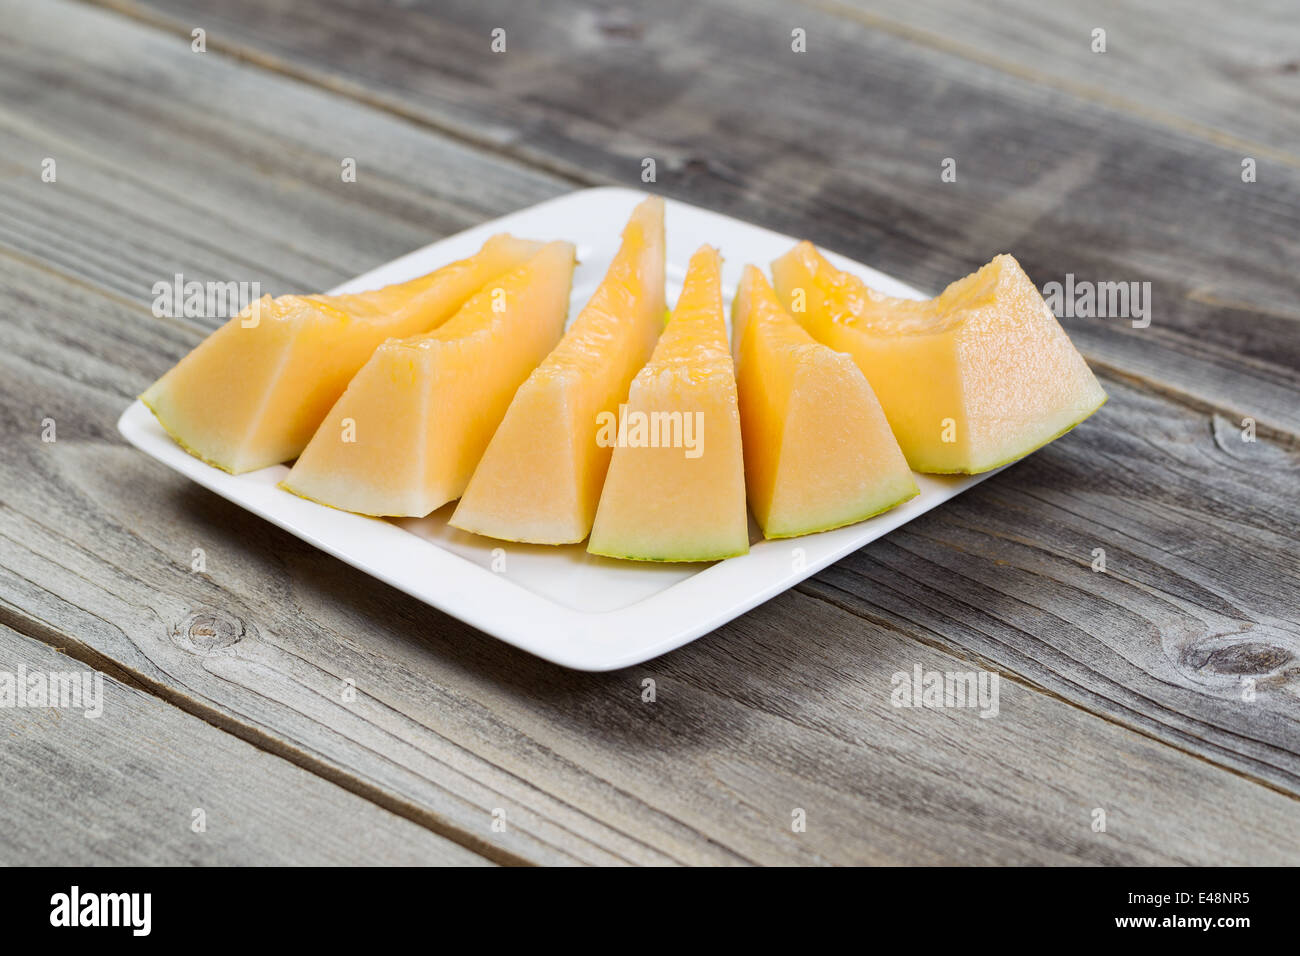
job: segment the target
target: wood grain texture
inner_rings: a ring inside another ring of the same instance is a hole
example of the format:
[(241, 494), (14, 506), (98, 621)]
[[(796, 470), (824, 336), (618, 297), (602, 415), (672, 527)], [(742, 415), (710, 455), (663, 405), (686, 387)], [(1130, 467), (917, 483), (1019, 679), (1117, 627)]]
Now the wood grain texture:
[(1300, 526), (1300, 454), (1266, 441), (1243, 442), (1240, 424), (1193, 413), (1154, 396), (1108, 382), (1112, 403), (1074, 434), (1012, 467), (1008, 472), (844, 560), (803, 587), (886, 626), (903, 629), (928, 643), (1016, 673), (1054, 694), (1296, 793), (1300, 791)]
[[(326, 0), (306, 8), (285, 0), (111, 0), (111, 7), (183, 36), (202, 23), (213, 47), (586, 182), (639, 184), (643, 158), (656, 158), (661, 192), (807, 238), (935, 292), (1003, 250), (1015, 253), (1037, 283), (1064, 280), (1150, 282), (1153, 311), (1149, 329), (1114, 319), (1072, 320), (1066, 326), (1090, 358), (1274, 428), (1300, 435), (1300, 341), (1293, 266), (1300, 232), (1300, 157), (1260, 159), (1258, 182), (1241, 181), (1242, 149), (1087, 96), (1087, 90), (1040, 82), (874, 26), (839, 7), (792, 6), (772, 0), (673, 0), (637, 12), (615, 2), (561, 6), (477, 0), (376, 6), (361, 0)], [(1148, 84), (1170, 71), (1196, 77), (1180, 86), (1179, 102), (1208, 97), (1227, 112), (1253, 95), (1247, 77), (1233, 84), (1199, 62), (1149, 67)], [(1286, 128), (1297, 79), (1283, 71), (1258, 93), (1251, 128)], [(1050, 51), (1067, 25), (1060, 16), (1025, 14), (1006, 58), (1036, 38)], [(1117, 20), (1114, 54), (1120, 63), (1137, 57), (1117, 23), (1137, 23), (1149, 43), (1154, 13), (1134, 21), (1127, 4), (1107, 10)], [(1266, 33), (1256, 15), (1231, 28), (1224, 70), (1237, 61), (1241, 36)], [(957, 37), (984, 49), (998, 28), (996, 10)], [(791, 52), (793, 26), (808, 30), (808, 53)], [(957, 182), (939, 181), (944, 158), (957, 159)], [(491, 52), (491, 30), (506, 29), (507, 52)], [(1204, 3), (1181, 35), (1220, 9)], [(1142, 74), (1134, 67), (1111, 82), (1131, 87)], [(1296, 30), (1293, 25), (1263, 42), (1270, 51)], [(982, 19), (967, 4), (951, 17)]]
[[(440, 3), (436, 23), (421, 10), (320, 3), (306, 24), (281, 4), (203, 6), (211, 53), (191, 54), (187, 35), (199, 6), (115, 3), (138, 18), (55, 0), (39, 5), (0, 4), (0, 132), (0, 441), (0, 621), (120, 676), (206, 723), (497, 862), (593, 863), (1104, 862), (1297, 862), (1300, 772), (1297, 696), (1297, 346), (1291, 262), (1299, 180), (1284, 168), (1246, 188), (1231, 153), (1180, 130), (875, 31), (846, 15), (810, 11), (825, 53), (791, 61), (785, 12), (774, 4), (680, 4), (653, 21), (603, 6), (575, 9)], [(1101, 321), (1071, 322), (1071, 333), (1101, 367), (1112, 400), (1094, 420), (1000, 476), (680, 652), (615, 675), (575, 675), (527, 657), (378, 584), (194, 486), (123, 445), (113, 424), (127, 402), (198, 340), (211, 321), (156, 319), (147, 310), (152, 282), (171, 276), (260, 279), (271, 292), (325, 286), (448, 232), (585, 182), (635, 182), (645, 155), (658, 157), (663, 192), (813, 238), (931, 289), (1008, 246), (1038, 278), (1152, 279), (1158, 309), (1147, 331)], [(992, 668), (1004, 674), (1000, 715), (890, 707), (890, 676), (918, 664), (938, 670)], [(491, 58), (486, 27), (507, 24), (512, 53)], [(958, 153), (959, 183), (938, 185), (938, 159)], [(1264, 425), (1257, 443), (1240, 441), (1239, 418), (1250, 412)], [(358, 158), (358, 183), (340, 182), (340, 157)], [(40, 159), (54, 154), (60, 181), (40, 182)], [(57, 420), (58, 442), (39, 441), (44, 418)], [(807, 833), (790, 830), (795, 807), (808, 812)], [(189, 570), (194, 547), (205, 549), (207, 572)], [(656, 703), (640, 699), (645, 677), (657, 681)], [(1096, 547), (1106, 549), (1107, 573), (1090, 569)], [(1107, 811), (1107, 833), (1091, 830), (1093, 810)]]
[[(0, 4), (0, 138), (0, 245), (132, 302), (150, 304), (154, 283), (180, 273), (187, 279), (259, 282), (267, 294), (320, 290), (483, 220), (551, 197), (571, 188), (559, 179), (420, 129), (371, 109), (216, 54), (193, 54), (188, 45), (122, 18), (76, 4), (57, 2), (47, 5)], [(42, 182), (42, 161), (54, 159), (57, 182)], [(356, 160), (356, 182), (343, 182), (342, 160)]]
[[(1134, 0), (1108, 0), (1104, 4), (1037, 3), (1032, 0), (994, 0), (976, 5), (943, 0), (922, 0), (885, 4), (854, 0), (807, 0), (810, 6), (998, 70), (1023, 81), (1055, 88), (1223, 145), (1271, 155), (1294, 165), (1300, 162), (1300, 116), (1295, 95), (1300, 29), (1293, 6), (1285, 0), (1260, 0), (1229, 10), (1206, 0), (1175, 0), (1151, 6)], [(1106, 52), (1093, 51), (1093, 30), (1106, 30)]]
[[(1212, 746), (1160, 725), (1141, 735), (1006, 673), (999, 716), (983, 720), (972, 710), (898, 710), (890, 704), (891, 676), (914, 667), (962, 671), (974, 665), (885, 621), (889, 599), (867, 619), (812, 591), (792, 591), (661, 661), (609, 675), (573, 674), (528, 657), (379, 584), (185, 481), (123, 445), (112, 424), (122, 405), (186, 345), (177, 329), (10, 259), (0, 258), (0, 311), (42, 318), (0, 328), (0, 366), (9, 456), (4, 460), (0, 615), (24, 632), (70, 636), (73, 655), (101, 655), (173, 703), (462, 841), (475, 837), (509, 858), (555, 863), (1174, 862), (1293, 861), (1299, 833), (1295, 799), (1207, 762)], [(1187, 693), (1181, 704), (1204, 723), (1253, 720), (1257, 734), (1284, 733), (1290, 676), (1254, 710), (1233, 712), (1216, 694)], [(938, 605), (941, 614), (1006, 602), (998, 587), (962, 582), (962, 598)], [(987, 556), (955, 550), (944, 558), (969, 579), (986, 572)], [(1229, 755), (1259, 777), (1274, 772), (1261, 756)], [(44, 415), (59, 420), (58, 442), (42, 444), (38, 426)], [(898, 580), (926, 576), (924, 559), (905, 559)], [(1156, 619), (1169, 598), (1158, 590), (1140, 612)], [(816, 822), (803, 834), (790, 830), (795, 808)], [(1268, 759), (1293, 767), (1295, 755), (1274, 744)], [(205, 549), (207, 573), (189, 570), (194, 547)], [(1091, 813), (1107, 811), (1107, 834), (1092, 832)], [(1192, 417), (1165, 401), (1160, 413), (1180, 423)], [(1020, 528), (1029, 541), (1040, 532), (1029, 509)], [(643, 702), (641, 680), (657, 681), (657, 701)], [(1148, 679), (1137, 666), (1119, 677), (1145, 688)], [(1085, 592), (1097, 614), (1124, 612)], [(1138, 654), (1150, 635), (1137, 632), (1123, 653)], [(509, 823), (504, 834), (489, 829), (498, 808)], [(985, 520), (978, 491), (969, 494), (975, 519)], [(1161, 589), (1196, 586), (1179, 578), (1155, 583)], [(1008, 626), (1005, 640), (1038, 641)], [(359, 691), (351, 703), (341, 693), (349, 679)], [(1162, 735), (1195, 754), (1150, 739)], [(76, 325), (77, 343), (58, 331)]]
[[(482, 865), (486, 860), (303, 770), (220, 731), (146, 693), (103, 676), (97, 717), (66, 706), (0, 707), (0, 770), (5, 838), (0, 844), (0, 865)], [(48, 679), (49, 674), (92, 673), (86, 666), (0, 624), (0, 672)], [(195, 810), (202, 810), (202, 829), (195, 831)]]

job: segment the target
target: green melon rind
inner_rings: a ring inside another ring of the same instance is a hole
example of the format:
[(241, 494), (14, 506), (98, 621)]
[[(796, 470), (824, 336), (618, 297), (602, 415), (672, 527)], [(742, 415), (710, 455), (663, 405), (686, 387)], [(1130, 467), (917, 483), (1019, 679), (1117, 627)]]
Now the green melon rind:
[(973, 475), (985, 473), (1018, 461), (1058, 439), (1088, 419), (1105, 405), (1109, 397), (1103, 393), (1102, 401), (1077, 419), (1046, 439), (1018, 454), (994, 464), (974, 469), (929, 469), (912, 465), (912, 469), (923, 474), (948, 475)]
[(287, 478), (277, 483), (276, 487), (305, 500), (348, 514), (377, 519), (402, 518), (412, 518), (425, 517), (430, 512), (419, 515), (414, 514), (380, 513), (354, 510), (340, 507), (312, 496), (291, 486)]
[(837, 529), (858, 523), (888, 511), (920, 495), (920, 490), (914, 486), (910, 493), (898, 498), (883, 506), (870, 505), (871, 510), (852, 518), (826, 525), (815, 526), (802, 530), (782, 531), (773, 533), (764, 528), (764, 537), (769, 540), (777, 540), (798, 537)]
[(586, 536), (574, 539), (559, 541), (549, 538), (545, 540), (535, 540), (525, 537), (512, 537), (501, 533), (478, 530), (463, 524), (456, 524), (449, 521), (449, 526), (459, 531), (481, 537), (491, 538), (495, 540), (518, 544), (560, 547), (579, 544), (586, 540)]
[(676, 556), (647, 556), (620, 554), (594, 549), (589, 545), (587, 551), (591, 554), (622, 560), (639, 561), (661, 563), (692, 563), (711, 562), (744, 555), (750, 551), (747, 541), (744, 549), (733, 551), (704, 554), (683, 554)]

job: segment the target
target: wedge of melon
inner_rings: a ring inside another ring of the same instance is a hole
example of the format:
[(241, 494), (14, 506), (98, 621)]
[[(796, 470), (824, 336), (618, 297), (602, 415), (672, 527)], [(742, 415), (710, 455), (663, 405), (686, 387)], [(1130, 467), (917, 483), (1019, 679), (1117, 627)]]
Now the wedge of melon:
[(663, 201), (650, 197), (638, 205), (624, 231), (621, 246), (599, 287), (556, 349), (521, 386), (450, 521), (457, 528), (502, 539), (547, 544), (577, 543), (589, 534), (612, 451), (596, 442), (600, 414), (614, 412), (626, 397), (631, 380), (649, 358), (663, 325), (665, 253)]
[(576, 251), (571, 243), (553, 241), (518, 269), (490, 282), (443, 325), (425, 335), (385, 341), (346, 388), (281, 485), (296, 494), (344, 510), (379, 516), (423, 516), (460, 495), (520, 384), (560, 339), (566, 317)]
[(1082, 422), (1106, 401), (1104, 392), (1028, 276), (1011, 255), (1000, 255), (976, 272), (950, 285), (939, 297), (925, 301), (898, 299), (870, 290), (860, 279), (836, 269), (806, 241), (772, 264), (777, 292), (797, 319), (821, 342), (851, 355), (870, 382), (911, 465), (918, 472), (978, 474), (1027, 455)]
[(352, 377), (385, 338), (420, 333), (445, 322), (480, 287), (535, 255), (542, 244), (501, 235), (491, 238), (477, 254), (409, 282), (356, 294), (264, 297), (221, 326), (140, 396), (175, 440), (194, 455), (236, 475), (291, 459), (299, 454)]
[(786, 312), (760, 270), (747, 265), (733, 305), (732, 321), (749, 506), (767, 538), (780, 538), (827, 530), (859, 521), (903, 503), (920, 491), (868, 382), (849, 357), (818, 343)]
[(712, 561), (746, 553), (749, 545), (742, 446), (734, 369), (723, 316), (719, 254), (706, 245), (693, 256), (674, 312), (647, 365), (634, 378), (627, 401), (597, 437), (615, 444), (587, 549), (604, 556), (655, 561)]

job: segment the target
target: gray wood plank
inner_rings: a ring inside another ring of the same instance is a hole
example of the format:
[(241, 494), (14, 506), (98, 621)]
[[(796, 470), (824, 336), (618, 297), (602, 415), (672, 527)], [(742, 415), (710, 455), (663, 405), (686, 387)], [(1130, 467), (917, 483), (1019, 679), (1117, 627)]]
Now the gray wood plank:
[[(220, 731), (153, 696), (100, 673), (81, 685), (90, 696), (69, 696), (50, 707), (48, 698), (23, 697), (23, 707), (10, 700), (0, 707), (0, 770), (5, 838), (0, 844), (0, 865), (484, 865), (485, 859), (302, 769)], [(31, 689), (48, 687), (52, 675), (71, 675), (80, 683), (96, 673), (80, 662), (0, 625), (0, 674), (36, 680)]]
[[(1156, 6), (1132, 0), (1109, 0), (1105, 4), (1037, 3), (1032, 0), (993, 0), (975, 5), (955, 0), (913, 0), (884, 4), (853, 0), (808, 0), (812, 7), (989, 66), (1028, 82), (1051, 86), (1214, 142), (1264, 152), (1294, 165), (1300, 158), (1300, 113), (1295, 96), (1300, 27), (1293, 5), (1283, 0), (1260, 0), (1231, 7), (1209, 0), (1169, 0)], [(1093, 30), (1106, 30), (1104, 54), (1093, 51)]]
[[(1190, 560), (1163, 570), (1170, 557), (1194, 558), (1197, 545), (1157, 524), (1158, 545), (1120, 556), (1147, 560), (1137, 586), (1093, 598), (1105, 620), (1192, 636), (1173, 692), (1150, 631), (1049, 627), (1034, 635), (1014, 627), (1031, 587), (989, 577), (988, 561), (946, 524), (886, 582), (920, 600), (910, 612), (871, 582), (827, 575), (649, 669), (679, 707), (645, 709), (638, 674), (585, 678), (536, 663), (382, 588), (174, 478), (121, 446), (111, 426), (120, 405), (196, 340), (186, 323), (156, 322), (134, 306), (155, 262), (266, 263), (270, 281), (325, 284), (324, 271), (352, 272), (342, 219), (365, 214), (321, 187), (286, 199), (258, 183), (258, 169), (297, 184), (335, 160), (313, 150), (312, 127), (334, 121), (409, 145), (411, 162), (365, 202), (406, 203), (432, 183), (437, 207), (470, 188), (417, 161), (447, 149), (439, 138), (359, 106), (336, 111), (332, 97), (221, 59), (197, 60), (173, 38), (81, 8), (52, 4), (6, 20), (8, 46), (5, 97), (7, 128), (31, 155), (0, 180), (0, 196), (29, 203), (5, 220), (17, 258), (4, 261), (8, 447), (20, 449), (4, 479), (2, 611), (17, 626), (127, 667), (156, 692), (405, 816), (517, 857), (552, 862), (957, 860), (985, 849), (990, 859), (1131, 861), (1284, 860), (1295, 843), (1293, 801), (1206, 762), (1213, 759), (1286, 790), (1294, 790), (1293, 676), (1280, 661), (1295, 615), (1268, 622), (1278, 604), (1256, 604), (1257, 593), (1286, 595), (1285, 535), (1221, 585)], [(1164, 336), (1124, 339), (1100, 328), (1094, 359), (1113, 341), (1123, 370), (1179, 354), (1184, 383), (1223, 370), (1230, 387), (1211, 381), (1194, 408), (1109, 383), (1116, 429), (1171, 448), (1181, 505), (1195, 522), (1220, 514), (1215, 495), (1243, 489), (1220, 477), (1196, 483), (1212, 406), (1226, 397), (1252, 408), (1294, 400), (1290, 383), (1265, 364), (1241, 374), (1233, 334), (1258, 354), (1281, 354), (1275, 327), (1253, 321), (1260, 300), (1237, 305), (1215, 351)], [(808, 205), (806, 158), (787, 152), (763, 170), (751, 130), (731, 130), (751, 166), (743, 183), (715, 160), (690, 155), (716, 119), (682, 125), (696, 95), (682, 95), (676, 110), (634, 110), (628, 128), (680, 137), (664, 165), (685, 197), (755, 210), (773, 224), (818, 222), (851, 238), (864, 227), (836, 201)], [(451, 153), (466, 177), (487, 163), (475, 202), (492, 209), (494, 176), (546, 195), (564, 180), (522, 169), (499, 154), (510, 151), (581, 179), (619, 178), (599, 170), (637, 157), (636, 143), (608, 135), (627, 91), (590, 130), (551, 104), (520, 97), (538, 128), (441, 124), (492, 149)], [(889, 674), (910, 664), (965, 667), (945, 650), (1002, 667), (990, 649), (1044, 683), (1055, 681), (1074, 708), (1031, 687), (1006, 691), (1003, 717), (961, 726), (970, 713), (897, 711), (888, 707)], [(1103, 528), (1123, 495), (1159, 514), (1166, 488), (1109, 468), (1085, 496), (1054, 499), (1095, 457), (1045, 481), (1049, 500), (1018, 501), (1016, 533), (1060, 546), (1060, 506)], [(881, 250), (939, 274), (961, 247), (917, 257), (943, 230), (878, 219)], [(31, 187), (42, 144), (54, 140), (96, 174), (71, 196)], [(976, 231), (1023, 229), (1066, 175), (994, 208)], [(1126, 840), (1088, 843), (1077, 812), (1097, 796), (1126, 807)], [(588, 85), (630, 56), (625, 27), (597, 17)], [(374, 215), (360, 232), (378, 259), (423, 242)], [(318, 223), (329, 239), (239, 228), (269, 202), (293, 224)], [(185, 638), (196, 613), (232, 623), (240, 641), (216, 648)], [(1043, 615), (1085, 621), (1090, 606), (1056, 581)], [(788, 808), (811, 795), (825, 827), (791, 840)], [(1265, 648), (1197, 641), (1209, 628), (1260, 628)], [(1262, 710), (1228, 705), (1239, 667), (1260, 679)], [(959, 574), (972, 607), (922, 591), (936, 573)], [(1197, 817), (1234, 808), (1249, 820), (1244, 842)], [(156, 230), (198, 188), (201, 212), (170, 232)], [(187, 573), (194, 541), (223, 559), (206, 577)], [(363, 691), (360, 715), (332, 696), (353, 671)], [(60, 444), (34, 445), (45, 409), (58, 413)], [(1294, 463), (1268, 443), (1255, 453), (1284, 480)], [(175, 169), (220, 148), (227, 163), (200, 163), (202, 177), (180, 177)], [(508, 834), (481, 836), (495, 807), (508, 808)], [(1292, 516), (1273, 501), (1276, 482), (1254, 500), (1260, 513)], [(279, 140), (278, 124), (301, 106), (311, 117)], [(1196, 753), (1185, 755), (1115, 725), (1117, 720)], [(219, 139), (193, 118), (217, 104)], [(654, 38), (655, 50), (690, 58), (693, 48)], [(238, 120), (241, 109), (264, 119), (247, 140)], [(556, 69), (546, 56), (533, 58), (533, 85)], [(427, 117), (399, 99), (381, 105), (418, 120)], [(912, 639), (936, 643), (938, 634), (958, 635), (931, 655)], [(690, 72), (685, 61), (667, 59), (674, 82)], [(1256, 292), (1277, 281), (1269, 258)], [(1008, 518), (973, 513), (981, 530)], [(649, 69), (642, 61), (627, 81), (631, 90)], [(891, 214), (905, 208), (875, 185)], [(125, 194), (110, 187), (142, 169)], [(1019, 804), (1056, 809), (1027, 818)], [(852, 132), (828, 154), (843, 160)], [(168, 123), (174, 142), (146, 129)], [(143, 96), (161, 75), (166, 94)], [(943, 111), (923, 96), (923, 118)], [(144, 228), (125, 213), (148, 209)], [(1227, 532), (1215, 525), (1216, 559)], [(742, 74), (722, 70), (722, 90)]]
[[(1140, 734), (1003, 672), (999, 716), (985, 719), (969, 709), (904, 710), (891, 706), (892, 676), (912, 669), (965, 670), (982, 664), (918, 642), (879, 612), (875, 623), (814, 593), (790, 592), (669, 657), (613, 675), (578, 675), (529, 658), (367, 578), (217, 498), (123, 445), (112, 425), (124, 403), (196, 337), (96, 292), (0, 255), (0, 312), (18, 319), (0, 327), (0, 437), (11, 452), (0, 461), (0, 618), (25, 632), (66, 640), (74, 657), (103, 657), (167, 700), (439, 831), (475, 836), (500, 853), (537, 862), (760, 863), (1044, 862), (1152, 863), (1295, 862), (1300, 835), (1296, 799), (1205, 760), (1220, 756), (1209, 743), (1182, 739), (1160, 724)], [(1292, 712), (1280, 694), (1261, 693), (1257, 707), (1229, 710), (1213, 693), (1189, 694), (1181, 704), (1201, 722), (1250, 732), (1270, 741), (1274, 766), (1296, 759), (1275, 735)], [(1112, 601), (1178, 627), (1170, 593), (1199, 582), (1171, 575), (1117, 596), (1095, 595), (1097, 614)], [(1191, 429), (1197, 417), (1154, 397), (1155, 419)], [(962, 581), (964, 601), (996, 610), (1004, 595)], [(1140, 484), (1113, 490), (1099, 472), (1090, 479), (1093, 496), (1152, 494)], [(1276, 772), (1259, 754), (1234, 757), (1260, 779)], [(40, 442), (40, 421), (50, 415), (59, 421), (57, 443)], [(206, 551), (206, 573), (190, 570), (194, 547)], [(919, 558), (898, 576), (923, 578), (927, 565)], [(646, 677), (658, 684), (655, 703), (641, 699)], [(506, 833), (491, 831), (492, 812), (505, 811)], [(1105, 834), (1091, 829), (1097, 808), (1108, 814)], [(795, 810), (807, 813), (807, 832), (791, 830)], [(1198, 445), (1169, 445), (1197, 461)], [(340, 693), (349, 679), (359, 692), (350, 703)], [(1141, 667), (1119, 676), (1145, 686)], [(1117, 410), (1136, 399), (1117, 389)], [(1083, 428), (1065, 442), (1092, 442)], [(1135, 424), (1153, 416), (1139, 405)]]
[(884, 626), (897, 627), (936, 647), (1013, 671), (1037, 685), (1118, 721), (1256, 776), (1293, 793), (1300, 792), (1300, 502), (1300, 453), (1271, 441), (1243, 442), (1240, 423), (1189, 412), (1160, 398), (1108, 382), (1112, 403), (1071, 437), (1037, 453), (999, 476), (824, 572), (803, 588)]
[[(180, 273), (187, 279), (258, 282), (270, 294), (322, 289), (466, 227), (567, 191), (571, 184), (301, 83), (268, 76), (259, 68), (216, 54), (197, 54), (174, 39), (79, 4), (0, 6), (5, 28), (0, 43), (0, 244), (131, 301), (150, 304), (154, 283)], [(356, 160), (356, 181), (343, 181), (343, 159)], [(42, 162), (55, 160), (56, 182), (42, 181)]]
[[(1258, 182), (1241, 182), (1242, 147), (1087, 96), (1089, 90), (1044, 83), (878, 27), (894, 14), (853, 19), (840, 6), (792, 8), (775, 0), (675, 0), (638, 13), (608, 2), (574, 7), (465, 0), (429, 7), (330, 0), (304, 8), (285, 0), (232, 0), (216, 9), (197, 0), (112, 0), (111, 6), (182, 36), (204, 23), (213, 49), (226, 51), (584, 181), (638, 184), (646, 156), (658, 160), (658, 189), (684, 199), (809, 238), (933, 291), (1005, 250), (1015, 253), (1037, 281), (1150, 282), (1154, 316), (1148, 329), (1114, 319), (1078, 319), (1066, 323), (1088, 357), (1273, 428), (1300, 435), (1300, 344), (1293, 264), (1300, 227), (1300, 173), (1296, 158), (1258, 156)], [(1178, 74), (1180, 103), (1231, 86), (1216, 108), (1241, 114), (1253, 129), (1287, 130), (1293, 77), (1285, 71), (1257, 84), (1223, 78), (1203, 59), (1155, 64), (1149, 77)], [(1270, 32), (1259, 14), (1236, 19), (1220, 52), (1227, 72), (1254, 39), (1273, 51), (1295, 28)], [(1020, 16), (1012, 52), (1040, 40), (1050, 51), (1068, 25), (1063, 15)], [(1184, 49), (1209, 7), (1203, 3), (1170, 43), (1149, 50)], [(1112, 63), (1143, 57), (1118, 28)], [(995, 14), (987, 14), (965, 44), (989, 46)], [(811, 37), (805, 54), (791, 52), (790, 31), (796, 23)], [(958, 161), (957, 182), (940, 182), (940, 163), (950, 156)], [(507, 30), (507, 52), (492, 53), (489, 38), (496, 27)], [(1128, 4), (1106, 13), (1138, 29)], [(1142, 73), (1120, 70), (1113, 83), (1130, 86)], [(1155, 29), (1154, 12), (1140, 22), (1145, 44)], [(1256, 107), (1245, 114), (1233, 104), (1253, 95)]]

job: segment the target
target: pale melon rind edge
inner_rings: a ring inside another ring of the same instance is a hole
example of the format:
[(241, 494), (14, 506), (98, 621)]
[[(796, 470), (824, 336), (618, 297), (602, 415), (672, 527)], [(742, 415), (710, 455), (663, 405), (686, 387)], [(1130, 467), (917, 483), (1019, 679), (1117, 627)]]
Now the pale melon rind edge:
[(976, 468), (941, 470), (933, 470), (918, 468), (913, 469), (923, 474), (950, 475), (974, 475), (986, 473), (1019, 461), (1060, 438), (1081, 424), (1102, 408), (1110, 398), (1103, 392), (1101, 401), (1074, 421), (1052, 435), (1019, 454), (996, 463)]
[(343, 513), (380, 520), (390, 518), (424, 517), (428, 514), (419, 514), (375, 513), (343, 508), (312, 496), (291, 486), (287, 477), (276, 484), (276, 487), (303, 499)]
[(619, 554), (587, 548), (588, 553), (612, 559), (660, 563), (707, 563), (745, 555), (749, 553), (749, 546), (747, 541), (744, 549), (723, 553), (719, 553), (702, 556), (697, 555), (691, 556), (670, 557), (664, 556), (643, 556)]
[(911, 500), (920, 494), (920, 489), (913, 484), (913, 489), (910, 493), (882, 507), (871, 506), (875, 509), (859, 516), (827, 525), (814, 527), (804, 530), (775, 533), (770, 533), (764, 528), (764, 537), (768, 540), (777, 540), (794, 538), (833, 530), (859, 523), (889, 511)]
[(239, 475), (256, 469), (246, 469), (239, 471), (208, 458), (186, 442), (163, 418), (160, 412), (146, 397), (148, 390), (137, 397), (153, 415), (166, 434), (180, 447), (189, 454), (197, 459), (230, 475)]

